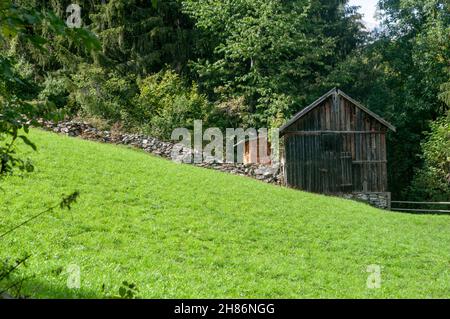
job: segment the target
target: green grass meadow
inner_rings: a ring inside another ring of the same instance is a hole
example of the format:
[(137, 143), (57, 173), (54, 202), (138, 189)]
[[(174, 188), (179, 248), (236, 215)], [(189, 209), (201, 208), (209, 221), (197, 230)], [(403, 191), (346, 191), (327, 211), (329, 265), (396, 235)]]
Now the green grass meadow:
[[(26, 253), (33, 254), (27, 266), (21, 269), (21, 275), (32, 277), (25, 282), (24, 293), (35, 298), (101, 298), (116, 294), (124, 280), (137, 284), (140, 298), (450, 298), (450, 215), (415, 215), (382, 211), (357, 202), (302, 192), (266, 184), (252, 179), (175, 163), (130, 148), (85, 141), (33, 129), (29, 138), (39, 146), (37, 153), (26, 147), (19, 148), (33, 160), (36, 169), (34, 173), (9, 177), (2, 181), (0, 195), (0, 233), (59, 201), (62, 195), (80, 190), (80, 198), (70, 211), (57, 211), (37, 219), (0, 240), (0, 258), (18, 257)], [(381, 289), (368, 289), (368, 265), (381, 265)], [(67, 288), (68, 268), (71, 264), (80, 267), (81, 289)]]

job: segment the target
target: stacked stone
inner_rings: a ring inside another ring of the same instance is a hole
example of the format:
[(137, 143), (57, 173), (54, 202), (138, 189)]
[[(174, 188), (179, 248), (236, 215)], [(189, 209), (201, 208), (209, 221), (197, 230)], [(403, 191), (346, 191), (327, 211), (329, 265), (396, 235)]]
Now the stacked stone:
[[(180, 163), (184, 162), (192, 156), (192, 150), (169, 142), (165, 142), (158, 139), (140, 134), (131, 134), (106, 131), (97, 129), (88, 123), (81, 121), (72, 120), (55, 123), (48, 121), (41, 121), (42, 127), (47, 130), (73, 137), (79, 137), (84, 139), (108, 143), (112, 143), (132, 146), (161, 157), (173, 160)], [(195, 165), (201, 167), (207, 168), (238, 175), (251, 177), (265, 182), (274, 184), (281, 185), (283, 180), (281, 170), (279, 165), (270, 166), (258, 164), (223, 163), (213, 158)], [(172, 159), (172, 151), (178, 155)]]

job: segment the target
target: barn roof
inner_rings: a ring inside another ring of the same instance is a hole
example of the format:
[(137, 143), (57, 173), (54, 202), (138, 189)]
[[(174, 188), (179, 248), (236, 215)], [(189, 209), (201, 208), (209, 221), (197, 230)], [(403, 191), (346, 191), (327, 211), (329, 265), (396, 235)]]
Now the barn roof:
[(388, 128), (395, 132), (396, 128), (391, 124), (367, 108), (360, 103), (353, 99), (337, 88), (334, 88), (315, 101), (310, 105), (299, 112), (295, 115), (284, 125), (280, 128), (280, 135), (283, 135), (287, 128), (299, 119), (304, 116), (328, 98), (333, 95), (341, 96), (372, 117)]

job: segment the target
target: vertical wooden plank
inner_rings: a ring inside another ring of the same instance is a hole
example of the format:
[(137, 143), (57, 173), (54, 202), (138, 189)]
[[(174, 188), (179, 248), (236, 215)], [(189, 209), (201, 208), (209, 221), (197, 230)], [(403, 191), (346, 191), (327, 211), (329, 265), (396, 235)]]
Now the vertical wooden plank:
[[(377, 186), (378, 191), (382, 192), (383, 190), (382, 191), (383, 186), (382, 185), (383, 173), (382, 171), (383, 167), (381, 163), (380, 163), (377, 168), (378, 183)], [(377, 155), (377, 160), (380, 161), (381, 159), (381, 138), (379, 132), (377, 135), (376, 133), (376, 137)]]
[(293, 186), (292, 181), (292, 145), (291, 147), (292, 141), (292, 136), (288, 136), (287, 139), (285, 153), (286, 151), (286, 161), (287, 169), (286, 167), (287, 173), (287, 177), (289, 184), (289, 186)]
[(308, 170), (309, 184), (309, 188), (311, 192), (313, 189), (313, 181), (312, 158), (314, 151), (314, 147), (313, 142), (314, 136), (309, 136), (308, 141), (308, 148), (309, 152), (308, 161)]
[(381, 160), (385, 160), (387, 159), (386, 146), (386, 135), (383, 133), (384, 134), (380, 134), (380, 141), (382, 154), (381, 155)]
[(301, 147), (300, 149), (302, 137), (297, 135), (295, 139), (295, 157), (294, 159), (296, 164), (295, 167), (294, 178), (298, 187), (298, 188), (303, 189), (301, 174), (301, 166), (303, 165), (302, 154)]
[(305, 189), (308, 189), (306, 190), (311, 191), (310, 184), (309, 165), (309, 154), (310, 156), (309, 141), (308, 136), (304, 136), (305, 157), (305, 164), (304, 168), (305, 176)]
[(342, 103), (344, 106), (346, 116), (345, 117), (345, 130), (348, 131), (352, 131), (352, 117), (353, 109), (349, 108), (345, 102), (344, 98), (342, 101)]
[(314, 111), (314, 113), (312, 117), (312, 121), (311, 130), (315, 131), (319, 130), (317, 128), (318, 119), (317, 121), (318, 114), (318, 110), (317, 107)]
[(351, 149), (352, 159), (355, 160), (356, 158), (356, 149), (355, 144), (356, 142), (355, 135), (353, 132), (351, 135), (350, 133), (351, 145)]
[(331, 123), (330, 125), (331, 120), (330, 115), (330, 104), (328, 101), (325, 105), (326, 124), (326, 130), (330, 130), (331, 128)]
[(297, 177), (298, 171), (298, 165), (299, 163), (297, 157), (298, 156), (297, 149), (297, 137), (298, 136), (294, 135), (292, 137), (292, 179), (293, 183), (297, 189), (299, 186)]
[(306, 190), (306, 186), (305, 182), (306, 182), (305, 170), (306, 160), (305, 158), (306, 154), (304, 145), (305, 141), (305, 136), (300, 136), (299, 139), (299, 151), (301, 154), (301, 164), (299, 168), (299, 185), (300, 183), (302, 189)]
[(292, 169), (291, 176), (293, 185), (297, 188), (299, 188), (298, 179), (297, 181), (298, 167), (299, 163), (297, 157), (298, 159), (297, 148), (297, 136), (293, 134), (291, 142), (292, 150)]
[(354, 107), (355, 111), (355, 131), (360, 131), (361, 129), (361, 119), (360, 112), (359, 108)]
[(304, 162), (303, 158), (304, 154), (301, 148), (303, 140), (303, 137), (297, 135), (296, 138), (296, 163), (297, 163), (296, 167), (295, 176), (296, 182), (300, 189), (304, 189), (304, 185), (302, 184), (303, 180), (302, 171), (301, 172), (303, 164), (304, 166)]
[[(381, 155), (380, 157), (381, 160), (385, 161), (387, 160), (386, 147), (386, 136), (383, 132), (383, 134), (380, 134)], [(382, 182), (384, 191), (388, 190), (387, 189), (387, 164), (383, 164), (382, 170), (383, 172), (383, 180)]]
[(290, 177), (291, 171), (290, 163), (291, 159), (290, 158), (290, 151), (291, 153), (290, 146), (290, 136), (288, 135), (286, 135), (284, 139), (285, 143), (284, 152), (285, 152), (284, 157), (285, 155), (285, 172), (286, 176), (285, 177), (287, 186), (291, 186), (291, 181)]
[(355, 131), (356, 129), (355, 123), (356, 121), (356, 111), (355, 107), (350, 107), (346, 102), (346, 105), (350, 112), (350, 130)]
[(326, 103), (327, 102), (323, 103), (321, 107), (321, 111), (322, 121), (321, 130), (325, 130), (327, 129), (326, 122), (327, 124), (326, 109)]
[(338, 97), (336, 93), (332, 95), (332, 99), (331, 118), (331, 130), (337, 130), (338, 119), (339, 117), (338, 101)]
[[(355, 133), (356, 153), (356, 161), (360, 161), (362, 160), (361, 147), (362, 142), (361, 137), (361, 133)], [(360, 191), (362, 190), (362, 186), (361, 168), (359, 164), (355, 164), (355, 170), (356, 178), (355, 187), (357, 187), (357, 190)]]
[(320, 190), (318, 184), (319, 186), (319, 180), (317, 172), (317, 155), (318, 153), (317, 136), (313, 136), (313, 146), (314, 152), (312, 155), (312, 175), (314, 192), (319, 192)]
[(297, 136), (293, 135), (291, 137), (291, 178), (293, 186), (298, 187), (297, 180), (296, 182), (295, 176), (297, 167), (296, 152), (296, 137)]

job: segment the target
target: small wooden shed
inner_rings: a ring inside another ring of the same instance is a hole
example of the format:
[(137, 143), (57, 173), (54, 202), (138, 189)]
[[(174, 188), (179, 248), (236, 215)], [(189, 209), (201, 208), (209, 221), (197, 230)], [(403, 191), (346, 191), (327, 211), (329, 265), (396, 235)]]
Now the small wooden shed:
[(298, 113), (280, 129), (280, 135), (284, 140), (284, 173), (286, 185), (311, 192), (330, 194), (347, 193), (382, 193), (387, 192), (388, 183), (387, 176), (386, 136), (389, 130), (396, 131), (395, 127), (338, 89), (333, 89)]
[(244, 145), (243, 164), (258, 164), (271, 165), (271, 143), (268, 141), (267, 136), (260, 136), (257, 138), (249, 139), (245, 140)]

